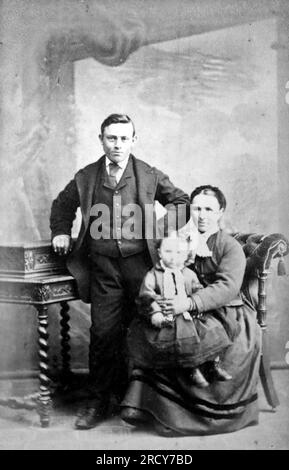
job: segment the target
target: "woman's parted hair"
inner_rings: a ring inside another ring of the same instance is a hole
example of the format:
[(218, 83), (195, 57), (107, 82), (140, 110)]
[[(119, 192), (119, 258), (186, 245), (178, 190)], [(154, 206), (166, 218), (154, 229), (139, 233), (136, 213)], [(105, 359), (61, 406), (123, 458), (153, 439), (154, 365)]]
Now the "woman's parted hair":
[(210, 195), (215, 196), (215, 197), (218, 201), (220, 208), (221, 209), (225, 210), (227, 204), (225, 196), (219, 188), (211, 185), (204, 185), (196, 188), (195, 188), (191, 194), (190, 199), (191, 204), (194, 198), (194, 197), (200, 194)]

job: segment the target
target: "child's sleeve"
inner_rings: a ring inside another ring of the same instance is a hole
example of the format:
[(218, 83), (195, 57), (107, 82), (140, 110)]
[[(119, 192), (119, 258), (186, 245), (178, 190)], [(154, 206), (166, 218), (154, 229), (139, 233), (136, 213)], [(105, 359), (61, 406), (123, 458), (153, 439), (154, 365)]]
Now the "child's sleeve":
[(149, 271), (145, 276), (142, 283), (140, 290), (139, 295), (136, 301), (138, 308), (138, 310), (141, 315), (150, 316), (157, 312), (161, 312), (161, 309), (159, 305), (156, 300), (161, 296), (156, 293), (156, 279), (153, 271)]

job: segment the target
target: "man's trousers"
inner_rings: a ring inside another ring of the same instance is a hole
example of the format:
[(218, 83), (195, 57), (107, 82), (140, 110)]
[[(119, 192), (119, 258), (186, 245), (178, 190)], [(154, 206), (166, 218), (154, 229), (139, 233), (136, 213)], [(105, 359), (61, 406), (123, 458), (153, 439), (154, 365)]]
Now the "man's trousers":
[(113, 392), (118, 399), (122, 398), (128, 384), (128, 364), (126, 342), (126, 335), (129, 324), (136, 313), (135, 299), (138, 295), (141, 283), (146, 273), (152, 264), (148, 250), (128, 257), (111, 258), (94, 252), (91, 257), (91, 319), (89, 356), (90, 388), (91, 398), (96, 400), (106, 398)]

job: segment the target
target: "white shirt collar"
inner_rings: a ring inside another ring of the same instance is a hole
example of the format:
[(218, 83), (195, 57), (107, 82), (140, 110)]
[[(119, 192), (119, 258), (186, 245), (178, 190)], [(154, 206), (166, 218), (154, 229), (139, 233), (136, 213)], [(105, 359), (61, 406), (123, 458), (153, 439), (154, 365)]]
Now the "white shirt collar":
[[(119, 167), (123, 170), (126, 168), (129, 158), (129, 155), (128, 157), (120, 162), (117, 163)], [(112, 163), (113, 163), (106, 155), (105, 157), (106, 164), (106, 168), (108, 171), (109, 164)]]

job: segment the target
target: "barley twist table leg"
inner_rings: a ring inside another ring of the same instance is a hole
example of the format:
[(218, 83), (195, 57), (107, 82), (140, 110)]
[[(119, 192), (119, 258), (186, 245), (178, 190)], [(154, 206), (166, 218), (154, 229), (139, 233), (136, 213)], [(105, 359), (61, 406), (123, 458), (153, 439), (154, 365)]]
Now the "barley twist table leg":
[(67, 378), (68, 380), (71, 375), (70, 365), (70, 361), (71, 357), (69, 352), (70, 350), (70, 337), (69, 332), (70, 328), (69, 323), (70, 318), (69, 311), (69, 307), (68, 303), (64, 301), (65, 302), (61, 302), (61, 312), (60, 310), (61, 319), (60, 323), (61, 327), (61, 344), (62, 366), (62, 374), (64, 379)]
[(50, 390), (49, 386), (50, 380), (48, 376), (48, 334), (47, 330), (48, 324), (48, 310), (46, 306), (41, 306), (37, 305), (36, 307), (38, 311), (38, 328), (39, 338), (38, 342), (39, 346), (39, 366), (40, 372), (39, 376), (40, 382), (40, 388), (38, 402), (38, 412), (40, 416), (41, 427), (48, 427), (50, 420), (50, 413), (52, 405)]

